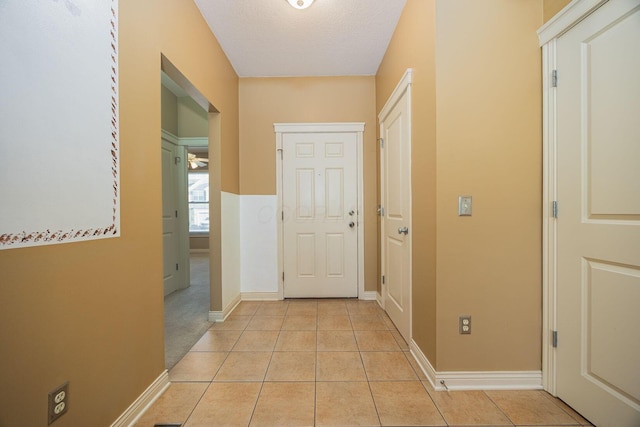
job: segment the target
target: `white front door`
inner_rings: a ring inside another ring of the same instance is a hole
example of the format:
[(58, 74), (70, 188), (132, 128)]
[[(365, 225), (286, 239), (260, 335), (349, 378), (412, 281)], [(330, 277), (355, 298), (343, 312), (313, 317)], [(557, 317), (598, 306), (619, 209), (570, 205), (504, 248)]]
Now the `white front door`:
[(396, 91), (380, 114), (381, 156), (381, 196), (383, 212), (382, 225), (382, 272), (384, 279), (383, 287), (385, 310), (407, 342), (411, 340), (411, 146), (410, 123), (410, 74), (407, 74)]
[(162, 149), (161, 153), (162, 169), (162, 211), (163, 233), (163, 269), (164, 291), (165, 296), (181, 287), (179, 281), (179, 237), (177, 183), (176, 146), (167, 140), (162, 139)]
[(358, 213), (356, 133), (284, 133), (282, 139), (283, 158), (282, 197), (284, 219), (283, 226), (284, 287), (284, 297), (358, 297)]
[(557, 395), (596, 425), (622, 427), (640, 426), (640, 278), (640, 0), (612, 0), (557, 39), (557, 180), (558, 208), (557, 231)]

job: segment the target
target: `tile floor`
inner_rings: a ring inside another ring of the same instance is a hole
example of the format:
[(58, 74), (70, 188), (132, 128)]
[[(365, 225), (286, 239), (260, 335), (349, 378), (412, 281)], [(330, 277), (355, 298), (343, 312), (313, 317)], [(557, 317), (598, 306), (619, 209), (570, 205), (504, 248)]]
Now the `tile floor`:
[(577, 426), (590, 424), (561, 401), (542, 391), (473, 391), (435, 392), (408, 352), (408, 347), (387, 316), (375, 302), (352, 300), (295, 300), (271, 302), (242, 302), (225, 322), (214, 324), (169, 374), (172, 385), (142, 417), (135, 426), (150, 427), (157, 423), (181, 423), (184, 427), (213, 426), (343, 426), (349, 425), (383, 426)]

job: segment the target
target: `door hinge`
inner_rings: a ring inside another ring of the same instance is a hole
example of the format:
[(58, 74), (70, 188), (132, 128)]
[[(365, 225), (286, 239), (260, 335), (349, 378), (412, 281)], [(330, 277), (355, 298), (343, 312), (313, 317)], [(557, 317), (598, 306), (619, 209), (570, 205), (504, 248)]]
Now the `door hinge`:
[(178, 216), (178, 212), (179, 211), (175, 210), (175, 215), (176, 219)]
[(283, 271), (282, 275), (282, 279), (284, 283), (285, 277), (285, 273)]
[(276, 150), (280, 153), (280, 157), (282, 161), (283, 158), (283, 149), (281, 148)]
[(552, 346), (555, 348), (557, 348), (558, 342), (558, 332), (556, 331), (552, 331)]
[(551, 83), (552, 87), (557, 87), (558, 82), (558, 78), (557, 69), (553, 69), (551, 75)]
[(174, 160), (174, 162), (176, 165), (180, 163), (181, 162), (181, 158), (179, 157), (175, 157)]
[(377, 212), (378, 216), (384, 217), (385, 213), (385, 208), (380, 205), (378, 205)]
[(284, 221), (284, 211), (282, 211), (281, 214), (281, 220)]
[(384, 148), (384, 139), (382, 138), (378, 138), (378, 139), (380, 143), (380, 148)]
[(179, 265), (180, 264), (176, 263), (176, 271), (180, 270), (179, 269)]
[(553, 201), (552, 204), (552, 217), (557, 219), (558, 217), (558, 203), (557, 201)]
[(386, 276), (382, 275), (382, 284), (385, 284), (385, 277)]

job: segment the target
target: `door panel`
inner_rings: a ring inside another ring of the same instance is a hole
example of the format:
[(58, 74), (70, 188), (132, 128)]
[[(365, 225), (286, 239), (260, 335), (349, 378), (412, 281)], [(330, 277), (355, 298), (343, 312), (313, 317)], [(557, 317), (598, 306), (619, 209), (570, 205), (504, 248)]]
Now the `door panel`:
[[(385, 280), (385, 309), (396, 326), (407, 342), (411, 339), (411, 202), (410, 160), (411, 156), (410, 123), (410, 97), (406, 91), (395, 105), (381, 121), (380, 133), (385, 144), (381, 150), (381, 194), (382, 204), (385, 212), (382, 223), (382, 267)], [(406, 229), (406, 233), (401, 233), (401, 229)]]
[(299, 277), (316, 277), (315, 263), (316, 255), (315, 248), (316, 250), (315, 234), (306, 234), (298, 233), (297, 236), (297, 273)]
[(557, 222), (557, 318), (558, 338), (557, 361), (557, 394), (596, 425), (603, 426), (640, 426), (640, 336), (634, 326), (640, 322), (638, 306), (640, 299), (640, 148), (640, 121), (638, 117), (640, 106), (640, 3), (636, 0), (610, 1), (558, 39), (557, 48), (558, 87), (557, 92), (557, 139), (559, 216)]
[(343, 219), (344, 211), (343, 203), (344, 201), (344, 184), (343, 169), (330, 169), (330, 168), (326, 170), (326, 183), (324, 188), (326, 189), (325, 193), (326, 197), (325, 204), (327, 207), (326, 217), (330, 219)]
[(404, 281), (403, 257), (405, 252), (403, 242), (396, 239), (387, 239), (388, 275), (390, 279), (387, 284), (387, 290), (390, 301), (396, 306), (401, 308), (405, 306), (404, 290), (402, 285)]
[[(285, 278), (284, 287), (284, 297), (357, 297), (357, 273), (358, 269), (357, 252), (357, 178), (356, 135), (351, 133), (288, 133), (283, 136), (283, 208), (285, 215), (283, 230), (283, 249)], [(353, 227), (348, 226), (353, 221)]]
[(297, 172), (297, 183), (296, 187), (297, 199), (297, 220), (312, 219), (315, 211), (315, 194), (314, 169), (299, 169)]
[(340, 278), (345, 276), (344, 259), (345, 256), (344, 251), (345, 243), (343, 234), (328, 234), (326, 236), (326, 249), (327, 271), (327, 276), (329, 277)]

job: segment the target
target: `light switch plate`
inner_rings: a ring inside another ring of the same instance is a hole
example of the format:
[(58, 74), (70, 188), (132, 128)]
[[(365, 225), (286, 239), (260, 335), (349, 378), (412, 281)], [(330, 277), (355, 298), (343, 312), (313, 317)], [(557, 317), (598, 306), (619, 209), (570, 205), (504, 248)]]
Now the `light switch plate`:
[(472, 214), (472, 196), (459, 196), (459, 213), (458, 211), (459, 216), (471, 216)]

